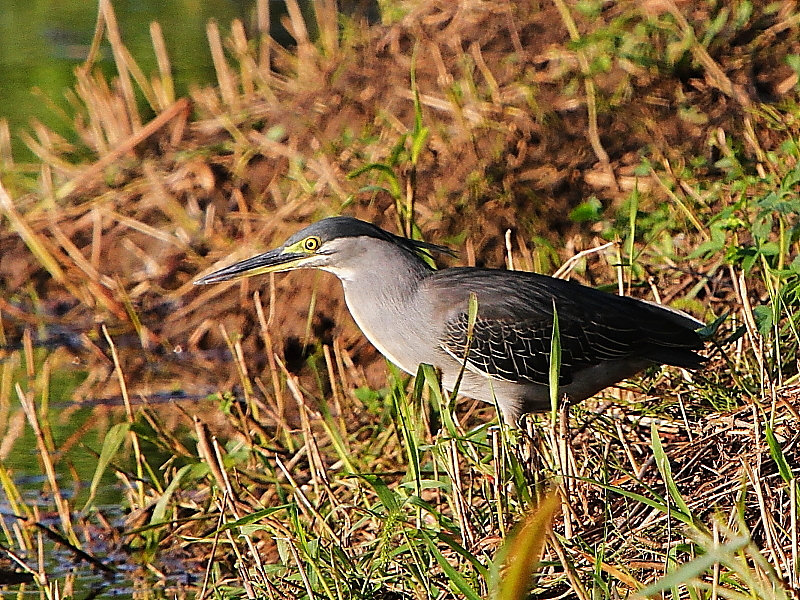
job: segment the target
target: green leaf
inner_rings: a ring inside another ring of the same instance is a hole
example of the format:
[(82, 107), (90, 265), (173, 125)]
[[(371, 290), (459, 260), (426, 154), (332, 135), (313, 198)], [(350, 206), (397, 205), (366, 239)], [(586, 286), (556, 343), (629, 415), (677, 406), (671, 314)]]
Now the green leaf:
[(602, 213), (603, 206), (599, 199), (593, 196), (592, 197), (575, 207), (569, 214), (569, 219), (574, 222), (579, 223), (592, 221), (592, 222), (600, 220)]
[(785, 58), (786, 64), (791, 68), (800, 76), (800, 55), (796, 54), (788, 54)]
[(111, 461), (118, 451), (125, 439), (130, 429), (130, 423), (124, 422), (113, 426), (108, 432), (105, 437), (96, 468), (90, 485), (89, 496), (83, 510), (85, 512), (93, 501), (102, 477)]
[(391, 166), (383, 163), (369, 163), (348, 173), (347, 178), (353, 179), (365, 173), (375, 171), (382, 175), (389, 185), (389, 192), (395, 199), (400, 198), (402, 192), (400, 183), (398, 178)]
[(385, 193), (391, 196), (393, 192), (385, 186), (370, 184), (371, 185), (366, 185), (359, 188), (359, 192), (367, 192), (374, 193), (378, 192)]
[(750, 230), (754, 238), (758, 241), (767, 240), (773, 231), (774, 225), (774, 221), (772, 215), (768, 213), (763, 213), (755, 219), (754, 219), (750, 226)]
[(761, 305), (753, 306), (753, 315), (760, 334), (763, 336), (768, 336), (772, 330), (774, 322), (773, 319), (773, 310), (771, 305)]
[(715, 335), (721, 325), (728, 317), (730, 313), (725, 313), (718, 317), (712, 322), (697, 330), (698, 335), (699, 335), (704, 339), (708, 339)]
[(707, 47), (713, 39), (723, 28), (726, 24), (728, 20), (730, 9), (726, 8), (722, 8), (711, 22), (707, 24), (705, 34), (702, 41), (702, 45)]

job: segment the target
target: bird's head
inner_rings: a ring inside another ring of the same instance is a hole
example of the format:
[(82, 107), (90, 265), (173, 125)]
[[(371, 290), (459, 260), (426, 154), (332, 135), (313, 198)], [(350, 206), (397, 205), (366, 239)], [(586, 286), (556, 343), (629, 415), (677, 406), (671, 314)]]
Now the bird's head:
[(364, 221), (349, 217), (330, 217), (317, 222), (297, 232), (278, 248), (252, 257), (201, 277), (194, 284), (208, 284), (269, 273), (289, 271), (304, 268), (317, 268), (330, 271), (342, 279), (348, 279), (354, 269), (363, 268), (362, 261), (368, 261), (381, 250), (390, 249), (419, 260), (421, 255), (430, 251), (435, 251), (453, 254), (450, 250), (441, 246), (397, 236)]

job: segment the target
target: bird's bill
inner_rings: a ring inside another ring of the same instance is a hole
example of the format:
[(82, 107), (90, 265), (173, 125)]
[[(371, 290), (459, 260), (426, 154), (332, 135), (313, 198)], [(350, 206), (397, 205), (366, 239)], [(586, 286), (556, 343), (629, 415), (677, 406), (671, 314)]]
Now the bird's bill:
[(194, 282), (195, 285), (202, 285), (244, 278), (262, 274), (287, 271), (301, 267), (303, 262), (308, 259), (310, 255), (289, 251), (284, 248), (278, 248), (239, 262), (204, 276)]

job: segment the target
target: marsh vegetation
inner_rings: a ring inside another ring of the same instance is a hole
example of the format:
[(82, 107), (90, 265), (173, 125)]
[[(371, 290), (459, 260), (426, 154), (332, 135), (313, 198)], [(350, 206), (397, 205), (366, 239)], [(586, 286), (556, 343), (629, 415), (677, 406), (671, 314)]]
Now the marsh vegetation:
[[(177, 98), (162, 30), (151, 27), (157, 71), (143, 73), (115, 25), (111, 3), (103, 0), (96, 39), (113, 55), (116, 73), (106, 77), (89, 54), (68, 94), (72, 132), (64, 137), (41, 125), (20, 135), (38, 160), (15, 162), (8, 127), (0, 124), (0, 476), (5, 570), (30, 574), (26, 586), (49, 598), (73, 595), (74, 575), (50, 570), (43, 556), (56, 549), (115, 581), (133, 577), (136, 597), (365, 598), (503, 598), (550, 597), (796, 598), (800, 578), (798, 342), (800, 135), (800, 15), (794, 2), (722, 2), (381, 2), (379, 23), (339, 14), (334, 0), (317, 0), (305, 14), (290, 0), (284, 22), (295, 44), (281, 47), (268, 36), (268, 2), (262, 2), (252, 23), (234, 22), (224, 37), (214, 22), (206, 28), (218, 82)], [(563, 265), (582, 283), (667, 304), (719, 325), (705, 370), (655, 369), (586, 402), (528, 418), (520, 430), (498, 427), (492, 405), (448, 398), (429, 367), (410, 379), (386, 363), (352, 324), (333, 276), (306, 272), (197, 289), (191, 281), (226, 262), (260, 251), (317, 218), (341, 212), (460, 251), (448, 264), (506, 266), (551, 274)], [(40, 495), (22, 491), (21, 455), (27, 477), (38, 468)], [(75, 451), (91, 457), (90, 468), (70, 469)]]

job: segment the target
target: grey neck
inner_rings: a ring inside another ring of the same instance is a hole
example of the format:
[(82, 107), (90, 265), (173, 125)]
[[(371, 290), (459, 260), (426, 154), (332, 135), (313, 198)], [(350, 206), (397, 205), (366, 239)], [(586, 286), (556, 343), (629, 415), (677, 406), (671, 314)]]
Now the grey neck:
[(419, 258), (388, 243), (371, 244), (369, 252), (353, 258), (345, 277), (340, 275), (348, 302), (352, 310), (353, 304), (363, 308), (372, 305), (378, 310), (385, 310), (407, 303), (409, 298), (416, 293), (419, 283), (434, 271)]
[(392, 362), (409, 372), (415, 372), (418, 364), (431, 353), (426, 349), (431, 337), (428, 330), (431, 321), (430, 316), (429, 297), (419, 293), (421, 284), (433, 271), (425, 262), (408, 252), (389, 243), (371, 239), (362, 244), (350, 245), (348, 255), (342, 258), (333, 271), (343, 283), (346, 302), (352, 316), (364, 334), (377, 349)]

